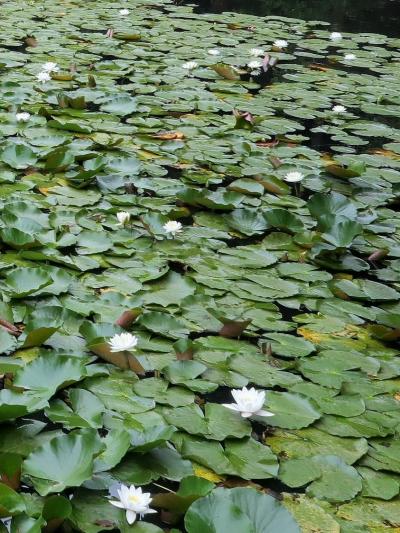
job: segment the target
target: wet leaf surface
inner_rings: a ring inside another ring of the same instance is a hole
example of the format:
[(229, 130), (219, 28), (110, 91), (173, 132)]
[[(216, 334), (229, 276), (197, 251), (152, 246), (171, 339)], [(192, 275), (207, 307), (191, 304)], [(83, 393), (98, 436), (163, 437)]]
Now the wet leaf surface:
[[(400, 366), (398, 362), (400, 279), (399, 198), (400, 186), (400, 40), (382, 35), (345, 33), (335, 41), (323, 22), (236, 13), (199, 15), (190, 7), (165, 0), (129, 2), (128, 15), (106, 0), (94, 4), (5, 1), (1, 2), (0, 167), (0, 454), (14, 468), (0, 468), (0, 516), (12, 516), (11, 530), (52, 531), (61, 526), (88, 533), (113, 530), (155, 533), (172, 525), (183, 530), (182, 514), (192, 505), (186, 516), (186, 531), (230, 529), (253, 531), (379, 531), (398, 527), (399, 460), (398, 453)], [(159, 498), (161, 512), (129, 527), (123, 511), (110, 505), (107, 498), (119, 483), (139, 485)], [(274, 415), (246, 417), (221, 405), (232, 402), (231, 390), (248, 386), (267, 391), (263, 407)], [(110, 338), (123, 334), (136, 335), (135, 347), (113, 351)], [(264, 523), (257, 510), (264, 504), (277, 510), (277, 524)], [(222, 488), (254, 483), (263, 491), (283, 494), (283, 504), (250, 488)], [(37, 77), (48, 62), (58, 63), (46, 82)], [(220, 485), (203, 492), (202, 477)], [(286, 39), (289, 46), (277, 47), (276, 39)], [(244, 491), (237, 502), (232, 491)]]

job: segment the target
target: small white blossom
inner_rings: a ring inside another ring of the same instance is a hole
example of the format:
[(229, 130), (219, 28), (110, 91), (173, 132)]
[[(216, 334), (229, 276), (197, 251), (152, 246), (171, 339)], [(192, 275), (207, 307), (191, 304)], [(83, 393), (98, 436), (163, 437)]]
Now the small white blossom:
[(342, 38), (342, 34), (339, 32), (332, 32), (330, 35), (330, 40), (333, 41), (340, 41)]
[(332, 111), (335, 113), (339, 114), (344, 113), (348, 110), (347, 109), (345, 106), (341, 105), (336, 105), (332, 107)]
[(157, 511), (149, 507), (152, 500), (150, 493), (143, 493), (141, 487), (135, 488), (134, 484), (129, 487), (125, 485), (121, 485), (120, 489), (117, 490), (119, 500), (115, 501), (109, 501), (113, 506), (126, 510), (126, 520), (131, 526), (136, 520), (138, 514), (140, 519), (146, 514), (156, 513)]
[(49, 73), (44, 71), (42, 72), (40, 72), (37, 76), (37, 80), (42, 83), (45, 83), (51, 80), (51, 77)]
[(59, 66), (58, 68), (57, 63), (51, 62), (47, 62), (42, 65), (42, 71), (45, 72), (58, 72), (59, 70)]
[(288, 46), (288, 42), (286, 40), (282, 39), (278, 39), (274, 41), (273, 46), (280, 49), (285, 48)]
[(210, 49), (206, 52), (210, 55), (213, 56), (217, 56), (221, 54), (221, 52), (217, 49)]
[(19, 122), (28, 122), (31, 116), (30, 113), (26, 112), (22, 112), (20, 113), (16, 113), (15, 117), (18, 123)]
[(347, 54), (345, 54), (344, 59), (348, 61), (351, 61), (356, 59), (356, 55), (351, 53)]
[(183, 64), (182, 63), (182, 68), (189, 70), (192, 70), (198, 67), (198, 63), (194, 61), (190, 61)]
[(255, 60), (248, 63), (247, 66), (252, 69), (258, 69), (262, 67), (262, 62), (258, 60)]
[(233, 389), (231, 392), (235, 402), (231, 404), (221, 404), (227, 408), (239, 412), (243, 418), (248, 418), (251, 416), (274, 416), (274, 414), (268, 411), (262, 409), (265, 401), (265, 391), (258, 391), (254, 388), (247, 389), (245, 386), (241, 389)]
[(117, 352), (127, 350), (134, 350), (138, 342), (138, 338), (130, 333), (120, 333), (122, 334), (117, 334), (112, 337), (108, 342), (112, 352)]
[(125, 16), (129, 15), (130, 12), (129, 9), (124, 8), (124, 9), (119, 10), (119, 14), (123, 16)]
[(263, 49), (257, 48), (253, 48), (249, 50), (249, 55), (253, 56), (254, 57), (258, 57), (263, 56), (265, 55), (265, 51)]
[(297, 171), (291, 171), (286, 174), (283, 179), (288, 182), (291, 183), (295, 183), (300, 182), (304, 179), (304, 175), (301, 172)]
[(129, 222), (131, 216), (129, 212), (120, 211), (122, 212), (118, 212), (116, 216), (118, 220), (119, 224), (117, 225), (122, 225), (122, 226)]
[(182, 225), (180, 222), (176, 221), (168, 221), (167, 223), (162, 226), (167, 234), (171, 234), (174, 236), (182, 231)]

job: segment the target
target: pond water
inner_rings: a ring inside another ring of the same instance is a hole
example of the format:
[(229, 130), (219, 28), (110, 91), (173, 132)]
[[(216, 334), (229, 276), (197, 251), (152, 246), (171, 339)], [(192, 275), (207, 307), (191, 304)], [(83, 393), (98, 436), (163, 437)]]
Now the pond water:
[(380, 33), (390, 36), (398, 37), (399, 33), (400, 5), (399, 0), (328, 0), (324, 1), (318, 0), (253, 0), (249, 3), (242, 0), (201, 0), (199, 10), (203, 12), (216, 12), (231, 11), (263, 16), (271, 15), (298, 18), (308, 20), (319, 20), (331, 23), (333, 30), (349, 32), (365, 32)]

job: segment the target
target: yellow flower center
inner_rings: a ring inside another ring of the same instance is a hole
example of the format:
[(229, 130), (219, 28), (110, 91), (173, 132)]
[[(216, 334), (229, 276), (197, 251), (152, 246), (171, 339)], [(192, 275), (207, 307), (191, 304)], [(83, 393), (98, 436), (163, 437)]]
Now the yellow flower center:
[(135, 504), (139, 502), (140, 500), (140, 499), (138, 496), (134, 495), (130, 495), (128, 498), (130, 501), (131, 502)]

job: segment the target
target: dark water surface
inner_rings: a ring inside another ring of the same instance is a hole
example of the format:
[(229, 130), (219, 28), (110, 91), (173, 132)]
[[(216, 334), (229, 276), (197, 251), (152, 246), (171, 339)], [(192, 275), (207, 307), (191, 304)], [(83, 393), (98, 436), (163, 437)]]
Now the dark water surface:
[(272, 15), (282, 16), (307, 20), (319, 20), (331, 23), (332, 29), (338, 31), (360, 33), (364, 32), (384, 34), (393, 37), (400, 37), (400, 0), (198, 0), (199, 7), (198, 12), (214, 12), (231, 11), (263, 16)]

